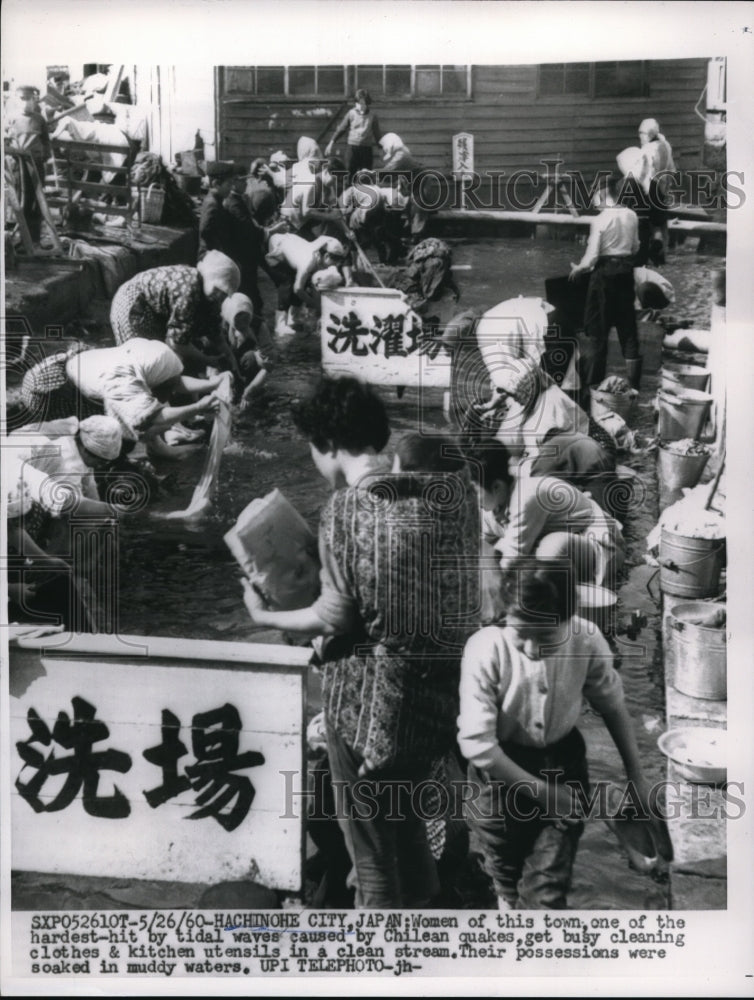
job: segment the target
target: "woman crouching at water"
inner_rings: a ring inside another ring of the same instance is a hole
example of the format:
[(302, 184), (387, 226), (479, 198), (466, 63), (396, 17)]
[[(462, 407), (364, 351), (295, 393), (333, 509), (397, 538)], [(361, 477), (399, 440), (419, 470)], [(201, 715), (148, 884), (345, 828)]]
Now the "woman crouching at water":
[[(193, 378), (183, 374), (183, 363), (176, 353), (163, 342), (136, 337), (114, 347), (87, 350), (81, 349), (51, 356), (27, 371), (22, 384), (22, 397), (29, 419), (45, 416), (51, 419), (104, 412), (118, 420), (126, 443), (144, 439), (154, 446), (162, 433), (180, 421), (201, 413), (214, 410), (218, 404), (212, 393), (220, 384), (222, 375), (207, 379)], [(176, 406), (165, 401), (174, 393), (197, 397), (194, 401)]]
[[(314, 465), (334, 490), (320, 518), (321, 595), (311, 607), (292, 611), (269, 612), (252, 586), (245, 582), (245, 602), (253, 621), (261, 626), (330, 637), (324, 648), (323, 697), (328, 755), (334, 785), (343, 789), (344, 808), (338, 818), (351, 861), (358, 908), (391, 908), (426, 905), (440, 890), (422, 819), (407, 800), (416, 784), (430, 777), (432, 763), (454, 746), (460, 652), (469, 630), (458, 624), (475, 606), (475, 574), (458, 573), (478, 535), (478, 516), (472, 496), (462, 491), (431, 492), (424, 476), (385, 474), (379, 455), (389, 439), (388, 419), (382, 402), (372, 390), (352, 378), (324, 379), (310, 398), (294, 409), (294, 422), (309, 442)], [(444, 566), (456, 565), (454, 573), (423, 564), (422, 552), (442, 552)], [(360, 794), (368, 794), (376, 804), (375, 814), (368, 818), (356, 807)], [(398, 803), (401, 820), (389, 819)]]

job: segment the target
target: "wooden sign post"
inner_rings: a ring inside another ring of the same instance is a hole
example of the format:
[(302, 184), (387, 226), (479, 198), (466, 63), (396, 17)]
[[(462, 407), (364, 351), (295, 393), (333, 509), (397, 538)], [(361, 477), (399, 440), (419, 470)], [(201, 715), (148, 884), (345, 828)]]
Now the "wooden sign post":
[(466, 189), (467, 183), (474, 175), (474, 135), (465, 131), (452, 136), (452, 153), (453, 175), (459, 182), (461, 186), (461, 203), (463, 209), (467, 208), (466, 197)]

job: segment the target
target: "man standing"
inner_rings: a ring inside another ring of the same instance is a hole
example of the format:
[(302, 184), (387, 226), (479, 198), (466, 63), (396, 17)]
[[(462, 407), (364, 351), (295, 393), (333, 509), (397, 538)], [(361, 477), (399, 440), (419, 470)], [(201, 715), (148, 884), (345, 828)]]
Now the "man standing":
[(209, 190), (201, 206), (199, 224), (199, 245), (198, 260), (202, 259), (209, 250), (217, 250), (234, 260), (233, 243), (232, 219), (223, 203), (231, 191), (235, 167), (233, 163), (222, 161), (214, 161), (206, 163), (206, 171), (209, 182)]
[(23, 152), (30, 155), (31, 161), (26, 157), (18, 159), (20, 182), (20, 199), (24, 216), (33, 242), (38, 244), (41, 234), (42, 215), (34, 183), (34, 169), (43, 184), (45, 173), (45, 163), (50, 154), (50, 140), (47, 124), (39, 108), (38, 99), (39, 93), (37, 88), (32, 86), (19, 86), (16, 91), (20, 106), (19, 112), (11, 126), (11, 134), (18, 148)]
[(573, 281), (580, 275), (591, 271), (587, 293), (584, 321), (587, 346), (580, 364), (581, 389), (586, 393), (589, 387), (600, 383), (605, 376), (609, 331), (615, 326), (626, 363), (627, 377), (632, 387), (639, 388), (642, 360), (639, 355), (638, 332), (634, 305), (635, 297), (633, 269), (635, 256), (639, 247), (638, 218), (634, 210), (616, 204), (615, 182), (611, 180), (600, 185), (593, 202), (600, 214), (592, 220), (586, 251), (578, 265), (572, 264), (569, 279)]

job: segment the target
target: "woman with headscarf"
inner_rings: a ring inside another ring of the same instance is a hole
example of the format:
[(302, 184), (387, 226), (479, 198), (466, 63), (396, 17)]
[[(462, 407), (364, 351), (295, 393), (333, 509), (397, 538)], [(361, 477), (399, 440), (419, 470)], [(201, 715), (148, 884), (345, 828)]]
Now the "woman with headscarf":
[(452, 353), (451, 403), (458, 423), (466, 436), (494, 439), (506, 447), (514, 459), (525, 465), (531, 476), (554, 475), (584, 489), (593, 490), (610, 478), (615, 469), (615, 447), (611, 437), (568, 396), (541, 367), (544, 342), (540, 336), (536, 315), (541, 312), (541, 323), (546, 324), (546, 313), (540, 300), (522, 300), (520, 310), (529, 320), (525, 323), (518, 323), (503, 302), (479, 318), (472, 310), (461, 314), (448, 324), (444, 338)]
[[(28, 416), (50, 420), (105, 412), (119, 421), (126, 442), (158, 434), (182, 420), (212, 408), (214, 403), (211, 393), (220, 384), (221, 376), (210, 379), (191, 378), (183, 374), (183, 364), (177, 354), (163, 342), (135, 337), (118, 346), (84, 351), (81, 346), (45, 359), (25, 374), (22, 384), (22, 398)], [(203, 397), (196, 402), (181, 406), (171, 406), (164, 401), (167, 392), (177, 391)], [(159, 386), (163, 399), (158, 399), (155, 393)]]
[[(631, 147), (622, 151), (617, 158), (618, 167), (623, 175), (633, 177), (640, 187), (640, 192), (626, 191), (626, 203), (635, 208), (639, 219), (639, 250), (634, 261), (637, 266), (643, 266), (650, 262), (656, 265), (664, 263), (665, 248), (667, 243), (667, 223), (669, 212), (670, 175), (676, 171), (671, 145), (661, 133), (656, 119), (649, 118), (642, 121), (639, 126), (640, 148)], [(636, 196), (643, 196), (644, 203), (636, 207)]]
[(349, 285), (351, 280), (348, 251), (338, 239), (328, 236), (321, 236), (311, 242), (294, 233), (282, 233), (271, 236), (267, 261), (273, 271), (278, 293), (275, 334), (279, 338), (289, 337), (295, 332), (294, 327), (300, 320), (299, 308), (302, 304), (316, 306), (317, 298), (311, 289), (322, 290), (322, 283), (314, 280), (320, 272), (328, 271), (325, 287), (335, 287), (333, 278), (340, 278), (339, 283)]
[(65, 625), (76, 631), (92, 631), (94, 624), (89, 609), (79, 593), (82, 580), (98, 570), (92, 563), (92, 548), (84, 545), (79, 551), (80, 558), (71, 568), (65, 560), (72, 551), (69, 517), (75, 515), (80, 526), (88, 520), (92, 533), (126, 509), (117, 503), (100, 500), (96, 476), (112, 468), (121, 454), (122, 434), (118, 421), (106, 415), (95, 415), (81, 421), (74, 417), (25, 426), (10, 434), (1, 450), (3, 481), (8, 501), (8, 534), (10, 615), (26, 620), (42, 615), (49, 622), (49, 612), (60, 615)]
[(219, 335), (220, 316), (218, 306), (229, 295), (237, 291), (240, 283), (240, 271), (230, 258), (218, 251), (210, 250), (196, 266), (174, 265), (154, 268), (138, 273), (118, 289), (112, 301), (110, 320), (116, 342), (121, 344), (134, 337), (163, 341), (195, 370), (220, 362), (222, 354), (207, 355), (199, 344), (203, 337), (215, 342)]
[[(223, 375), (207, 379), (190, 377), (183, 374), (184, 366), (177, 354), (164, 343), (134, 337), (121, 345), (84, 352), (69, 359), (66, 374), (82, 395), (99, 403), (107, 414), (119, 420), (125, 440), (150, 439), (185, 419), (214, 409), (218, 403), (212, 393), (221, 383)], [(174, 393), (198, 397), (195, 402), (176, 406), (164, 400)]]
[(421, 240), (432, 211), (439, 208), (440, 194), (436, 173), (427, 169), (412, 155), (410, 150), (396, 133), (388, 133), (383, 135), (379, 142), (383, 152), (383, 163), (377, 172), (378, 181), (387, 180), (395, 185), (401, 178), (405, 178), (409, 188), (410, 200), (409, 208), (411, 239), (413, 244)]

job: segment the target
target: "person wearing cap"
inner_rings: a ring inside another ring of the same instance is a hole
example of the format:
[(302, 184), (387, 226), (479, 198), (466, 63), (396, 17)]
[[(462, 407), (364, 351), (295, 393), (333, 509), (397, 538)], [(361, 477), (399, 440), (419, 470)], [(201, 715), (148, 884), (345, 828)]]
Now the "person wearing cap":
[(42, 215), (36, 192), (34, 180), (34, 170), (43, 185), (45, 176), (45, 164), (50, 155), (50, 138), (47, 123), (40, 111), (38, 100), (39, 92), (35, 86), (20, 86), (16, 92), (19, 102), (19, 110), (10, 125), (10, 135), (15, 145), (24, 153), (31, 157), (30, 161), (25, 157), (18, 157), (19, 198), (32, 241), (38, 243), (41, 235)]
[(334, 266), (340, 270), (346, 285), (351, 284), (351, 274), (348, 251), (337, 238), (326, 236), (321, 236), (310, 242), (293, 233), (281, 233), (270, 236), (267, 260), (273, 271), (278, 290), (278, 308), (276, 314), (275, 335), (281, 338), (294, 334), (294, 326), (298, 319), (296, 310), (302, 303), (313, 307), (317, 306), (317, 298), (309, 289), (310, 281), (316, 273)]
[(139, 273), (121, 286), (113, 298), (110, 314), (110, 320), (116, 343), (121, 344), (134, 337), (161, 340), (173, 349), (193, 374), (200, 368), (221, 363), (223, 353), (207, 354), (201, 349), (200, 340), (204, 336), (215, 342), (220, 336), (220, 319), (219, 306), (225, 298), (238, 290), (241, 272), (231, 259), (219, 251), (210, 250), (196, 266), (176, 265), (153, 268)]
[(201, 205), (199, 217), (199, 239), (198, 258), (199, 262), (211, 250), (217, 250), (234, 259), (233, 222), (224, 202), (231, 192), (236, 165), (227, 161), (212, 161), (207, 163), (205, 168), (209, 184), (209, 189)]
[(250, 299), (242, 293), (236, 293), (225, 300), (221, 310), (227, 339), (234, 358), (234, 367), (243, 380), (245, 384), (239, 403), (241, 411), (247, 409), (267, 379), (269, 367), (268, 362), (260, 350), (253, 326), (254, 308)]
[(383, 134), (376, 115), (371, 109), (371, 98), (367, 89), (358, 89), (355, 94), (355, 103), (337, 127), (325, 151), (326, 156), (330, 156), (336, 143), (341, 136), (347, 133), (347, 149), (346, 160), (347, 182), (350, 183), (354, 175), (361, 169), (371, 170), (373, 163), (373, 146), (380, 141)]
[(605, 378), (609, 331), (615, 326), (626, 365), (627, 379), (633, 388), (639, 389), (642, 365), (635, 308), (634, 259), (639, 247), (639, 223), (637, 214), (631, 209), (616, 202), (617, 183), (611, 179), (599, 186), (593, 202), (600, 212), (592, 221), (586, 249), (580, 262), (571, 266), (569, 280), (573, 281), (583, 274), (590, 273), (584, 317), (586, 343), (580, 362), (580, 377), (585, 397), (590, 387), (598, 385)]

